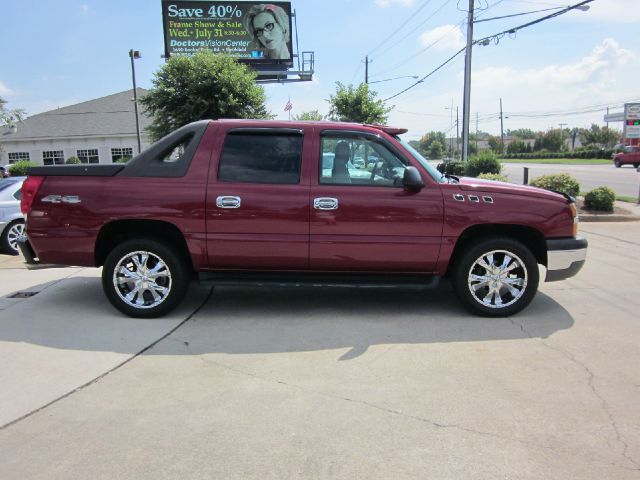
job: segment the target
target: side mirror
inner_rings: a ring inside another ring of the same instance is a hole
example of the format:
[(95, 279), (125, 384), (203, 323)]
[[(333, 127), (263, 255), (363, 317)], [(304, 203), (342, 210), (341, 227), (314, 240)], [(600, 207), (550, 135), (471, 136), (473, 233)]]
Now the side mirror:
[(409, 166), (405, 169), (402, 183), (404, 188), (408, 190), (414, 191), (418, 191), (422, 189), (425, 185), (417, 168), (412, 166)]

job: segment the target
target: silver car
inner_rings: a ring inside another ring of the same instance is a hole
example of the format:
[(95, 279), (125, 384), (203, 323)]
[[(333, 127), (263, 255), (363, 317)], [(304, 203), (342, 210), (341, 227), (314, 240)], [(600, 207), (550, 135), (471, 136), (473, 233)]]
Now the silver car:
[(19, 251), (17, 244), (18, 238), (24, 234), (25, 222), (20, 209), (21, 189), (24, 181), (27, 177), (10, 177), (8, 178), (0, 179), (0, 245), (3, 251), (11, 255), (18, 255)]

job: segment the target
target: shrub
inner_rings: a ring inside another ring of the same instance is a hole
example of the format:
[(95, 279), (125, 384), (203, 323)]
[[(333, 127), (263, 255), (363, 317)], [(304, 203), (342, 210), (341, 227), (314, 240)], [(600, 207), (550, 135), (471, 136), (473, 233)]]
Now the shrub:
[(437, 165), (437, 169), (442, 173), (452, 175), (461, 176), (465, 174), (465, 170), (463, 162), (445, 162)]
[(608, 187), (602, 186), (590, 191), (585, 195), (584, 204), (585, 208), (592, 210), (612, 212), (616, 195), (614, 191)]
[(533, 180), (529, 183), (533, 186), (549, 190), (565, 193), (575, 198), (579, 194), (580, 188), (579, 182), (568, 174), (553, 174), (551, 175), (544, 175)]
[(123, 156), (119, 158), (113, 163), (127, 163), (133, 157), (129, 156)]
[(11, 176), (26, 176), (27, 172), (30, 167), (35, 167), (36, 165), (32, 162), (24, 160), (23, 161), (19, 161), (15, 163), (8, 166), (8, 169)]
[(464, 172), (466, 176), (476, 177), (483, 173), (499, 174), (501, 171), (501, 163), (493, 152), (486, 151), (478, 155), (479, 156), (471, 157), (466, 163)]
[(72, 156), (67, 159), (65, 163), (68, 164), (80, 164), (82, 163), (80, 159), (78, 157)]
[(487, 173), (483, 173), (477, 176), (479, 177), (477, 178), (481, 179), (497, 181), (504, 182), (509, 182), (509, 178), (502, 174)]

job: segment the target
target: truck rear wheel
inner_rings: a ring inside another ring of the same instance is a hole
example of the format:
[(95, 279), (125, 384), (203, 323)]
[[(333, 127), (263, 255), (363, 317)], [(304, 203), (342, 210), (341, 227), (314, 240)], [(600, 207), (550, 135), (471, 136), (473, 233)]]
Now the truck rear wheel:
[(515, 314), (527, 306), (536, 294), (539, 280), (538, 266), (535, 257), (525, 245), (515, 240), (504, 237), (491, 237), (483, 240), (462, 252), (454, 267), (452, 280), (455, 292), (466, 308), (478, 315), (490, 317), (502, 317)]
[(148, 238), (139, 238), (126, 241), (115, 247), (107, 257), (103, 268), (102, 277), (103, 288), (108, 299), (115, 308), (132, 317), (141, 318), (149, 318), (160, 317), (175, 308), (185, 295), (189, 281), (188, 269), (184, 260), (164, 243)]

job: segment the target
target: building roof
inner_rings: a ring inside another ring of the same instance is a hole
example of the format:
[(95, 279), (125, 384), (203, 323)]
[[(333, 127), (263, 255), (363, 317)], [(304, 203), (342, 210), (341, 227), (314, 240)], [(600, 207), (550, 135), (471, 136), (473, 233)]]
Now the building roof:
[[(13, 133), (10, 127), (0, 127), (0, 141), (23, 140), (29, 139), (109, 136), (136, 135), (133, 95), (133, 89), (126, 91), (31, 116), (22, 122), (17, 124), (17, 130)], [(151, 123), (151, 119), (143, 113), (143, 109), (139, 107), (140, 133)], [(138, 99), (146, 94), (148, 90), (137, 88)]]

